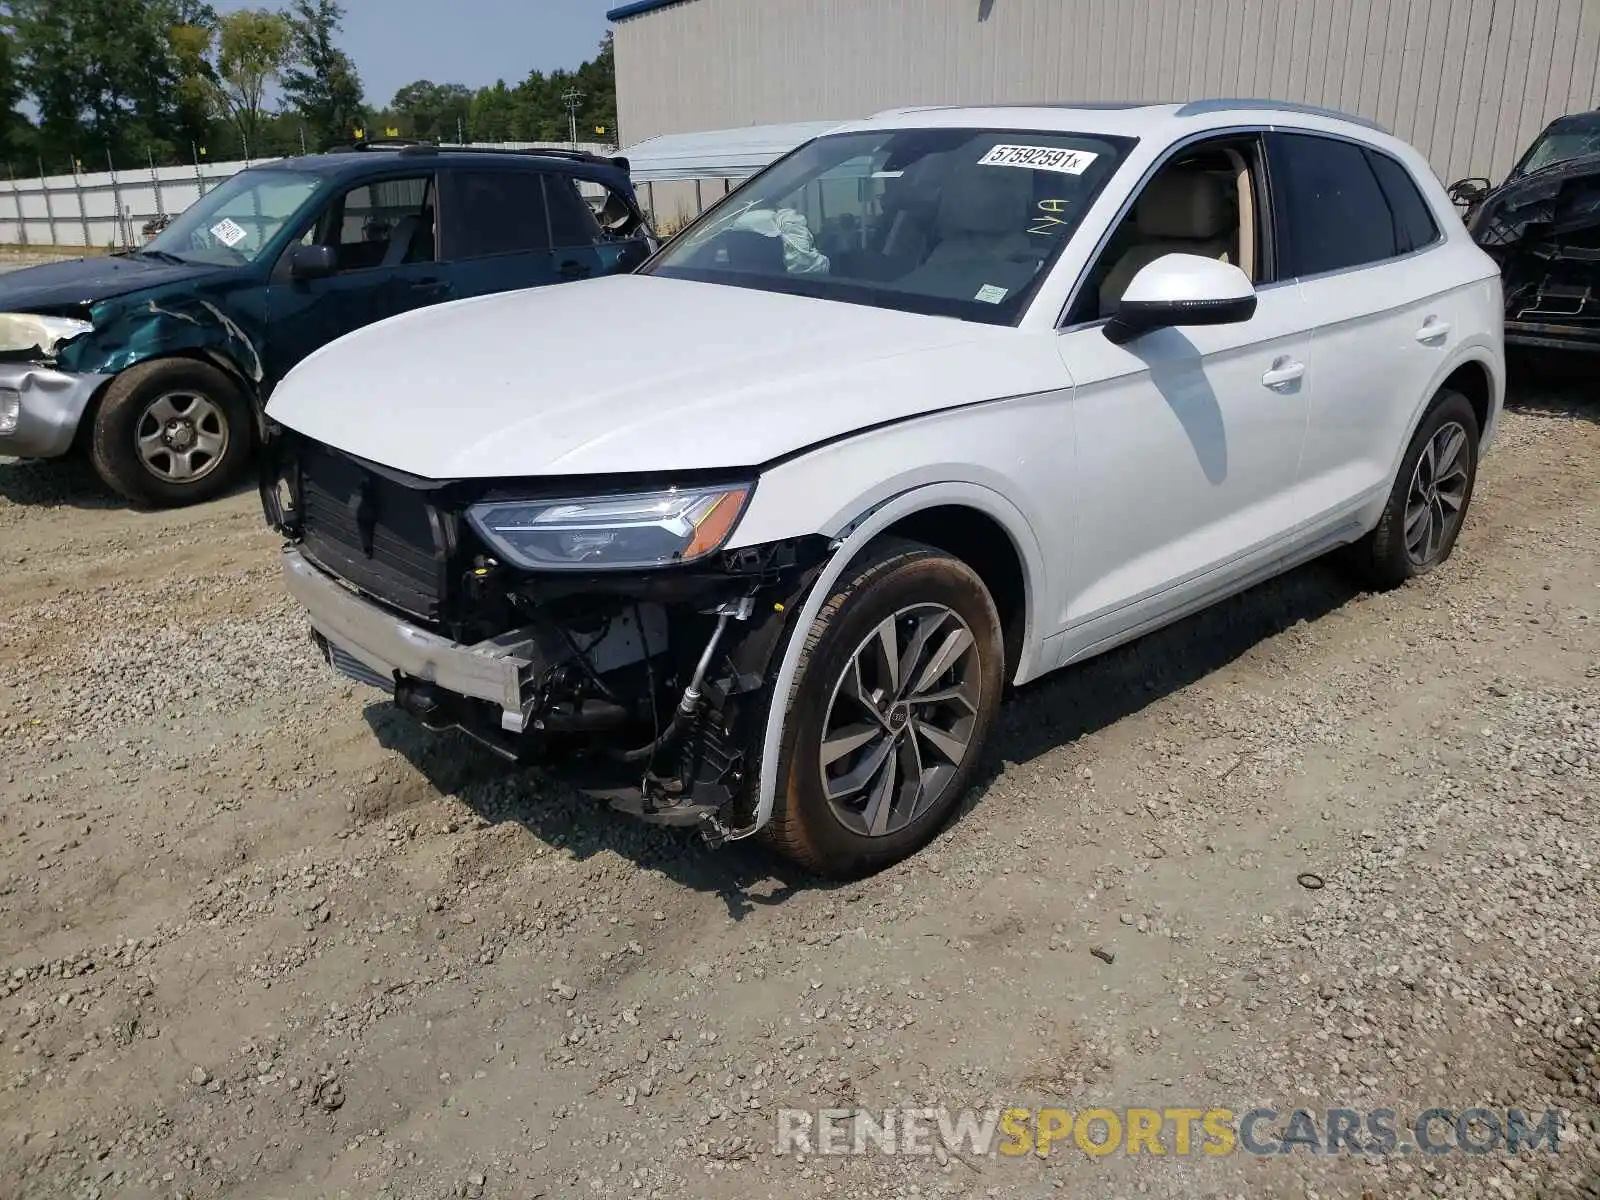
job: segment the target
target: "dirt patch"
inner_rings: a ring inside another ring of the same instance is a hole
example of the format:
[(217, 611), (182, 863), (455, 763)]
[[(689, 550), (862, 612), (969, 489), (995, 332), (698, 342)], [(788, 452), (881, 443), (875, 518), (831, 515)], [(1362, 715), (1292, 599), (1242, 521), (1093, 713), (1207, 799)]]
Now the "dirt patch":
[[(1600, 833), (1600, 421), (1582, 399), (1546, 395), (1509, 413), (1457, 553), (1446, 568), (1392, 595), (1358, 595), (1328, 563), (1314, 565), (1022, 694), (1004, 711), (984, 781), (930, 851), (863, 884), (828, 887), (752, 850), (706, 851), (693, 836), (632, 825), (455, 737), (432, 736), (318, 664), (276, 577), (275, 548), (248, 493), (183, 513), (139, 514), (42, 467), (0, 464), (0, 1074), (0, 1192), (30, 1196), (1032, 1196), (1098, 1194), (1400, 1197), (1571, 1194), (1594, 1184)], [(1561, 1154), (1370, 1160), (1360, 1157), (1092, 1158), (1066, 1143), (1049, 1157), (774, 1157), (777, 1108), (1013, 1104), (1083, 1107), (1562, 1107), (1571, 1133)]]

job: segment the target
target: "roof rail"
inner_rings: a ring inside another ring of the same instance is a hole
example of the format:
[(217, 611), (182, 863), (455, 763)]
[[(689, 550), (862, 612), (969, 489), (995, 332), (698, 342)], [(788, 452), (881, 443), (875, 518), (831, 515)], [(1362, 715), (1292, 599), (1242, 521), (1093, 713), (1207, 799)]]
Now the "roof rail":
[(1099, 111), (1119, 111), (1156, 106), (1171, 102), (1163, 101), (1094, 101), (1045, 100), (1041, 101), (1004, 101), (958, 105), (927, 105), (898, 107), (874, 113), (868, 120), (921, 112), (935, 112), (968, 109), (1020, 109), (1024, 108), (1092, 110)]
[(418, 156), (445, 153), (460, 153), (496, 155), (542, 156), (615, 167), (625, 171), (629, 169), (629, 160), (623, 155), (606, 156), (587, 151), (555, 147), (512, 147), (457, 145), (442, 145), (434, 141), (396, 138), (357, 141), (330, 145), (325, 153), (356, 151), (386, 150), (409, 156)]
[(360, 138), (349, 141), (329, 143), (323, 152), (328, 153), (407, 149), (432, 144), (417, 139), (395, 138), (377, 138), (373, 139)]
[(629, 169), (629, 160), (623, 155), (608, 156), (575, 149), (536, 147), (512, 147), (457, 145), (439, 145), (431, 143), (424, 143), (404, 148), (401, 153), (414, 155), (440, 153), (451, 154), (474, 154), (548, 157), (616, 167), (625, 170)]
[(1349, 122), (1386, 134), (1392, 133), (1386, 127), (1367, 118), (1338, 110), (1290, 101), (1246, 98), (1216, 98), (1189, 102), (1178, 109), (1175, 115), (1181, 117), (1205, 115), (1244, 110), (1265, 110), (1316, 116)]

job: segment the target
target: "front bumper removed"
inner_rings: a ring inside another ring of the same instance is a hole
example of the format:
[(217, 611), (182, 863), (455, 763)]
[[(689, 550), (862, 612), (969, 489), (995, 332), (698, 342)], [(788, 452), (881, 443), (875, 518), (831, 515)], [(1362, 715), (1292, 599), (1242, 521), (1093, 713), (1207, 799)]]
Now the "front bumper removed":
[(407, 681), (423, 682), (458, 696), (480, 701), (498, 708), (500, 728), (511, 735), (529, 732), (533, 719), (526, 694), (531, 677), (545, 660), (537, 639), (517, 632), (471, 646), (461, 645), (403, 620), (357, 595), (312, 565), (299, 551), (289, 547), (283, 554), (284, 579), (290, 593), (304, 608), (332, 666), (355, 680), (393, 692)]
[(562, 580), (513, 578), (485, 587), (479, 578), (495, 568), (475, 568), (456, 602), (451, 618), (438, 626), (401, 614), (377, 596), (326, 568), (319, 553), (296, 541), (284, 548), (282, 568), (287, 589), (309, 618), (313, 637), (325, 662), (347, 677), (385, 692), (397, 706), (433, 730), (459, 730), (511, 761), (539, 761), (576, 789), (648, 823), (694, 826), (713, 844), (753, 831), (748, 783), (756, 733), (768, 709), (767, 684), (794, 612), (823, 562), (823, 544), (776, 543), (725, 562), (723, 572), (661, 574), (594, 583), (598, 590), (561, 591)]
[(63, 372), (43, 365), (27, 363), (0, 363), (0, 454), (28, 458), (60, 457), (70, 451), (81, 420), (96, 391), (111, 376)]

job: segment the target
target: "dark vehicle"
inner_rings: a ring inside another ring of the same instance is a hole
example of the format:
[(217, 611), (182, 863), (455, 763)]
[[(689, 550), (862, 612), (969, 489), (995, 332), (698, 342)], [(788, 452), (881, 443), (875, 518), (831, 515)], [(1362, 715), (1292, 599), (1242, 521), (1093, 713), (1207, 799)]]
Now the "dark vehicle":
[(1600, 111), (1559, 117), (1534, 141), (1502, 184), (1492, 189), (1486, 179), (1460, 180), (1449, 189), (1476, 242), (1500, 264), (1504, 287), (1507, 345), (1539, 350), (1600, 351), (1600, 115)]
[(144, 242), (148, 242), (168, 227), (174, 218), (174, 214), (160, 214), (144, 222), (141, 227), (141, 234)]
[(48, 458), (84, 450), (105, 482), (135, 503), (166, 506), (196, 502), (218, 495), (237, 479), (259, 441), (262, 409), (274, 386), (305, 356), (357, 328), (428, 304), (627, 271), (645, 260), (656, 244), (633, 191), (626, 160), (577, 152), (447, 150), (428, 144), (367, 143), (338, 152), (276, 161), (239, 172), (176, 217), (145, 246), (128, 252), (31, 268), (0, 277), (0, 455)]

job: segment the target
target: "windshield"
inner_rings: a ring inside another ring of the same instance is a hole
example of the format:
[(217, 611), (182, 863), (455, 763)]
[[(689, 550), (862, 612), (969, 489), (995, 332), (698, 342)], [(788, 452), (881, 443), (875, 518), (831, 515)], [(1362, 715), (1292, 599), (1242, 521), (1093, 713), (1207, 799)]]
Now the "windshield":
[(1104, 184), (1134, 144), (1131, 139), (1072, 134), (960, 129), (897, 129), (833, 135), (814, 140), (754, 178), (686, 229), (644, 272), (999, 324), (1014, 323)]
[(168, 254), (188, 262), (222, 265), (237, 265), (254, 261), (283, 226), (292, 219), (322, 182), (319, 176), (293, 171), (257, 168), (235, 174), (176, 217), (171, 224), (143, 249)]
[(1546, 132), (1531, 148), (1517, 174), (1528, 174), (1556, 164), (1587, 155), (1600, 153), (1600, 116), (1587, 121), (1562, 124)]

